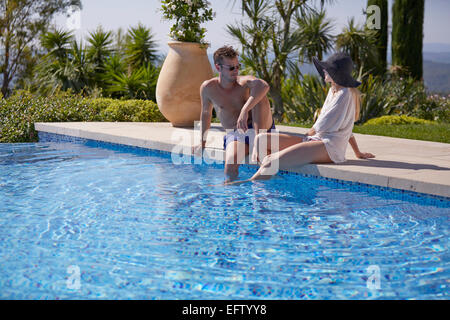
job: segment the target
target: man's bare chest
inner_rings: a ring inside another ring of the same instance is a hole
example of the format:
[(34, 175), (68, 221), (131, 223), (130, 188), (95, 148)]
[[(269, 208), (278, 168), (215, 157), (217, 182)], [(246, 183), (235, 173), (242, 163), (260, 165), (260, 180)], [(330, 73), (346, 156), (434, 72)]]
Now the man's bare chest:
[(211, 100), (215, 107), (222, 111), (229, 111), (231, 112), (236, 111), (240, 111), (244, 105), (248, 98), (248, 90), (244, 88), (239, 89), (228, 92), (219, 89), (212, 95)]

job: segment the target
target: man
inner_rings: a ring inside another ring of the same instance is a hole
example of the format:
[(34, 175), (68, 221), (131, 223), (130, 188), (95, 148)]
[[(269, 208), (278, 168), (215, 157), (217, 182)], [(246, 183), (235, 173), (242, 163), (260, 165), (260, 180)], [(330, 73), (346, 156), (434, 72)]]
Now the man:
[[(249, 153), (249, 143), (260, 130), (266, 130), (275, 129), (267, 94), (269, 87), (266, 82), (253, 76), (239, 76), (239, 68), (238, 53), (231, 47), (225, 46), (218, 49), (214, 54), (215, 69), (219, 72), (219, 76), (206, 81), (200, 86), (201, 104), (202, 102), (201, 124), (202, 144), (193, 148), (193, 153), (198, 154), (205, 148), (207, 131), (210, 127), (213, 106), (223, 127), (228, 132), (224, 138), (225, 160), (225, 173), (228, 182), (234, 180), (238, 177), (238, 169), (240, 164)], [(245, 152), (238, 151), (244, 148)]]

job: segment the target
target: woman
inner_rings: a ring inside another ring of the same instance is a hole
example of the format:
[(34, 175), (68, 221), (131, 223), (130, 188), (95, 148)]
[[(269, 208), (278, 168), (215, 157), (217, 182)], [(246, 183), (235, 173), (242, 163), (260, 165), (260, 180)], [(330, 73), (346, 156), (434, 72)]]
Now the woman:
[[(268, 147), (268, 155), (264, 158), (258, 171), (250, 180), (268, 179), (280, 169), (294, 168), (310, 163), (340, 163), (345, 161), (345, 151), (349, 141), (357, 157), (365, 159), (376, 157), (372, 154), (360, 152), (352, 132), (354, 122), (359, 118), (360, 104), (360, 92), (356, 87), (362, 84), (351, 77), (353, 65), (351, 58), (343, 53), (335, 53), (328, 60), (323, 62), (313, 59), (315, 66), (325, 82), (332, 83), (318, 119), (308, 132), (306, 138), (284, 134), (270, 133), (259, 134), (255, 139), (255, 147), (253, 155), (255, 158), (259, 153), (258, 147), (262, 138), (266, 139)], [(270, 153), (270, 143), (271, 139), (278, 139), (279, 151)]]

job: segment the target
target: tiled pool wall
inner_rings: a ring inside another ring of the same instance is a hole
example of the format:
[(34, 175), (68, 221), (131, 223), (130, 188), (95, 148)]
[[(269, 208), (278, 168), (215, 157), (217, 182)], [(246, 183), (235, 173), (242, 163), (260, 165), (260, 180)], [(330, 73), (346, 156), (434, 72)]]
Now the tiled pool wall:
[[(361, 183), (324, 177), (304, 174), (280, 170), (278, 175), (297, 175), (309, 179), (312, 184), (320, 183), (332, 187), (340, 187), (349, 188), (353, 191), (369, 192), (371, 195), (376, 196), (388, 197), (390, 199), (408, 201), (425, 205), (432, 205), (445, 208), (450, 208), (450, 198), (405, 190), (379, 186)], [(95, 140), (71, 136), (38, 131), (39, 142), (44, 143), (49, 142), (72, 143), (82, 144), (89, 147), (97, 147), (120, 152), (128, 152), (144, 156), (150, 156), (159, 155), (167, 158), (171, 158), (171, 153), (167, 151), (139, 147)], [(255, 173), (257, 167), (253, 165), (247, 165), (245, 164), (241, 166), (241, 172), (251, 173)], [(224, 169), (224, 164), (212, 159), (207, 165)]]

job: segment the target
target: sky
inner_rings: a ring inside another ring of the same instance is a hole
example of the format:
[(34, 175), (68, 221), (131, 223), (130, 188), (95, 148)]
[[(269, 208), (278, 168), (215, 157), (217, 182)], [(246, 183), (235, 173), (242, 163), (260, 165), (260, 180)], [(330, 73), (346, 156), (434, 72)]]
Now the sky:
[[(77, 13), (70, 18), (60, 16), (55, 19), (55, 24), (61, 27), (71, 27), (75, 29), (77, 38), (85, 39), (89, 32), (94, 30), (101, 25), (104, 30), (116, 30), (121, 27), (125, 30), (132, 26), (136, 26), (139, 22), (150, 28), (159, 46), (158, 48), (161, 53), (167, 53), (168, 49), (167, 42), (171, 40), (168, 35), (172, 22), (163, 20), (160, 8), (161, 4), (159, 0), (82, 0), (83, 8), (81, 12)], [(424, 50), (433, 51), (450, 51), (450, 36), (448, 32), (450, 28), (450, 20), (448, 14), (450, 10), (450, 0), (425, 0), (424, 40)], [(226, 25), (234, 23), (243, 19), (240, 8), (240, 0), (210, 0), (212, 9), (217, 15), (212, 22), (205, 23), (204, 26), (208, 31), (206, 35), (206, 41), (210, 43), (210, 47), (208, 51), (213, 52), (218, 48), (226, 44), (240, 48), (239, 44), (226, 32)], [(362, 12), (368, 0), (336, 0), (333, 4), (326, 5), (327, 17), (334, 21), (335, 27), (333, 34), (338, 34), (347, 23), (349, 18), (354, 17), (356, 22), (361, 24), (366, 22)], [(393, 0), (389, 0), (389, 10), (391, 9)], [(389, 12), (389, 26), (391, 26), (391, 12)]]

